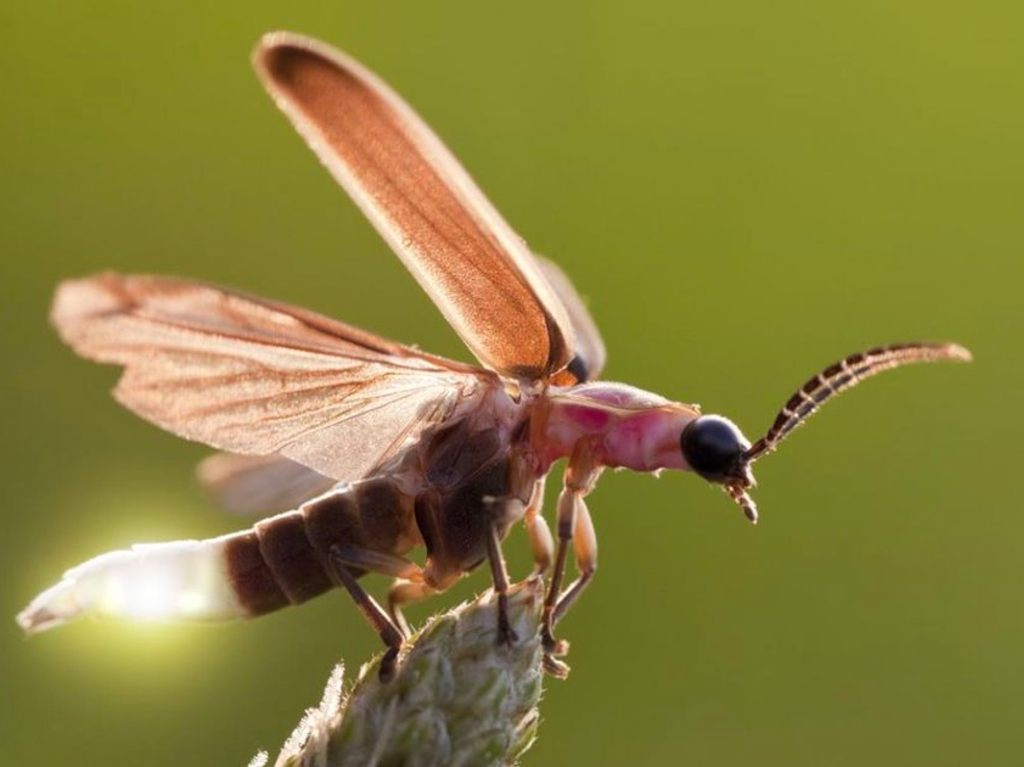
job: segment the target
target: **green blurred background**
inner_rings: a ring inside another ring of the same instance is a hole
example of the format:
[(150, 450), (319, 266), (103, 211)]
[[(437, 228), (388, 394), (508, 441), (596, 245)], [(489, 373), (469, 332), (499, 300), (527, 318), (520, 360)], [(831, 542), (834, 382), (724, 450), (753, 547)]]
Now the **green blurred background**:
[[(86, 622), (24, 643), (12, 617), (35, 593), (82, 559), (129, 543), (218, 535), (241, 524), (210, 506), (193, 484), (191, 468), (205, 453), (123, 412), (107, 395), (116, 372), (74, 359), (46, 325), (49, 297), (58, 279), (106, 268), (195, 276), (311, 307), (440, 354), (466, 357), (454, 334), (264, 96), (248, 66), (249, 49), (266, 29), (289, 28), (326, 38), (378, 70), (424, 114), (532, 246), (558, 259), (589, 298), (611, 352), (607, 375), (730, 415), (756, 437), (794, 386), (831, 359), (875, 343), (916, 338), (957, 339), (975, 350), (974, 366), (916, 368), (874, 381), (831, 408), (758, 469), (763, 525), (752, 529), (723, 495), (690, 476), (607, 475), (590, 503), (601, 540), (601, 573), (562, 631), (573, 643), (571, 679), (548, 684), (541, 737), (526, 765), (1017, 765), (1021, 761), (1024, 520), (1016, 492), (1024, 364), (1021, 357), (1024, 220), (1024, 8), (1018, 2), (808, 2), (454, 3), (34, 1), (0, 6), (0, 148), (0, 335), (4, 352), (0, 607), (0, 748), (4, 764), (243, 764), (260, 747), (277, 748), (340, 657), (354, 670), (378, 645), (354, 608), (338, 594), (243, 625), (174, 627)], [(486, 586), (479, 574), (412, 614), (417, 620)], [(526, 538), (517, 530), (506, 545), (517, 573), (528, 569)]]

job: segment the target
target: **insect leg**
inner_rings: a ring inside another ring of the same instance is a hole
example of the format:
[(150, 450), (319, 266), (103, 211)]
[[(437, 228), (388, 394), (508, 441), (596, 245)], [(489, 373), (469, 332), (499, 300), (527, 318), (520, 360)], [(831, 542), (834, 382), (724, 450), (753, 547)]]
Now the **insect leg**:
[(498, 644), (512, 645), (518, 638), (511, 627), (508, 617), (508, 596), (509, 582), (507, 570), (500, 544), (500, 537), (496, 525), (491, 525), (487, 541), (488, 557), (490, 564), (495, 593), (497, 594), (498, 620)]
[(404, 637), (408, 637), (411, 632), (399, 608), (400, 603), (422, 599), (434, 593), (435, 589), (424, 582), (424, 572), (420, 566), (403, 557), (354, 547), (337, 546), (334, 551), (337, 559), (350, 567), (393, 576), (396, 580), (388, 593), (388, 613), (393, 622), (397, 625)]
[(534, 489), (524, 513), (524, 523), (530, 540), (535, 566), (534, 575), (542, 575), (550, 567), (554, 552), (554, 542), (548, 525), (541, 513), (543, 501), (545, 482), (543, 478), (536, 482)]
[(332, 555), (340, 562), (354, 568), (392, 576), (398, 579), (417, 582), (423, 580), (423, 572), (421, 567), (415, 563), (401, 556), (374, 551), (363, 548), (340, 545), (335, 545), (332, 550)]
[[(602, 469), (592, 459), (588, 445), (581, 443), (575, 449), (567, 467), (562, 491), (559, 496), (557, 507), (557, 523), (558, 545), (552, 578), (545, 600), (543, 615), (542, 639), (545, 650), (545, 668), (554, 675), (564, 677), (568, 672), (568, 668), (563, 662), (556, 660), (555, 656), (564, 654), (569, 650), (566, 642), (556, 640), (553, 633), (556, 609), (560, 601), (561, 584), (564, 577), (569, 544), (577, 527), (577, 520), (585, 514), (587, 521), (581, 531), (591, 539), (584, 544), (584, 553), (596, 552), (593, 528), (583, 499), (593, 488)], [(569, 590), (571, 594), (569, 604), (573, 601), (591, 577), (592, 573), (581, 575), (582, 585), (577, 582)], [(582, 560), (594, 564), (597, 556), (588, 556)], [(576, 548), (578, 558), (580, 549)]]
[(409, 636), (411, 632), (400, 607), (408, 603), (422, 600), (437, 592), (437, 589), (423, 581), (413, 581), (398, 578), (391, 586), (388, 593), (388, 611), (392, 619), (405, 635)]
[(350, 594), (363, 614), (388, 648), (381, 662), (379, 675), (382, 682), (388, 681), (393, 675), (397, 658), (404, 639), (402, 632), (378, 603), (365, 591), (349, 568), (339, 552), (344, 553), (344, 549), (332, 546), (331, 553), (332, 569), (339, 582)]
[(580, 499), (576, 514), (573, 542), (579, 576), (558, 599), (552, 618), (552, 623), (556, 624), (566, 613), (590, 582), (597, 569), (597, 541), (591, 517), (584, 501)]

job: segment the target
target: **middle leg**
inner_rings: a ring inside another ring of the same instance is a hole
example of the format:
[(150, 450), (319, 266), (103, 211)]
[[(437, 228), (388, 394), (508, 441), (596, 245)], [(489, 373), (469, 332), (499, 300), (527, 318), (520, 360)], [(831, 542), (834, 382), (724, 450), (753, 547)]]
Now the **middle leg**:
[(550, 568), (554, 554), (554, 543), (549, 526), (541, 513), (544, 497), (545, 481), (542, 477), (536, 483), (524, 513), (524, 523), (530, 542), (535, 566), (533, 576), (542, 575)]
[(392, 619), (399, 627), (407, 638), (412, 634), (402, 611), (403, 605), (422, 600), (437, 592), (437, 589), (423, 580), (414, 581), (397, 578), (388, 591), (388, 611)]
[(498, 644), (512, 645), (518, 638), (511, 627), (508, 616), (508, 596), (509, 582), (507, 569), (500, 544), (500, 538), (497, 527), (491, 524), (487, 540), (487, 551), (490, 564), (495, 593), (497, 597), (498, 615)]

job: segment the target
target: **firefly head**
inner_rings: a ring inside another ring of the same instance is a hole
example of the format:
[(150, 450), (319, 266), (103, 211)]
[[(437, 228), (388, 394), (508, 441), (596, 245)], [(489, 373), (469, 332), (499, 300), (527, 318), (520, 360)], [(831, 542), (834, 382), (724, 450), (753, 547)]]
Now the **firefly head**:
[(716, 415), (702, 415), (690, 422), (683, 430), (680, 440), (683, 457), (693, 470), (708, 481), (722, 485), (726, 491), (743, 509), (747, 517), (754, 523), (757, 519), (756, 507), (746, 490), (756, 484), (750, 469), (749, 451), (752, 445), (734, 423), (724, 417)]
[(689, 423), (681, 434), (681, 447), (684, 458), (694, 471), (709, 481), (727, 485), (738, 484), (749, 487), (754, 484), (745, 455), (751, 445), (733, 422), (719, 415), (702, 415)]
[(790, 397), (765, 435), (752, 445), (732, 422), (720, 416), (710, 415), (700, 416), (688, 423), (682, 432), (680, 440), (683, 457), (692, 469), (707, 480), (722, 485), (727, 494), (737, 503), (752, 522), (757, 522), (757, 509), (747, 490), (756, 484), (749, 466), (760, 458), (774, 451), (782, 440), (837, 394), (880, 372), (916, 362), (949, 361), (971, 361), (971, 352), (956, 344), (908, 343), (874, 348), (862, 353), (851, 355), (827, 368), (809, 380)]

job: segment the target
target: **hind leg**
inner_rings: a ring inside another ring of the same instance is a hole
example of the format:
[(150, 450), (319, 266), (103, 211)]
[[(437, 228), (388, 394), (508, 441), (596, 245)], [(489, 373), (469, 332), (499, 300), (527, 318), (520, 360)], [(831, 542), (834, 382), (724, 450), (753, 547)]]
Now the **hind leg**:
[(379, 674), (382, 681), (387, 681), (393, 676), (398, 654), (407, 635), (407, 626), (395, 621), (359, 583), (353, 571), (372, 571), (395, 576), (408, 582), (423, 579), (423, 572), (419, 566), (403, 558), (356, 547), (334, 546), (330, 552), (332, 570), (338, 582), (348, 591), (367, 620), (383, 641), (387, 649), (381, 663)]

